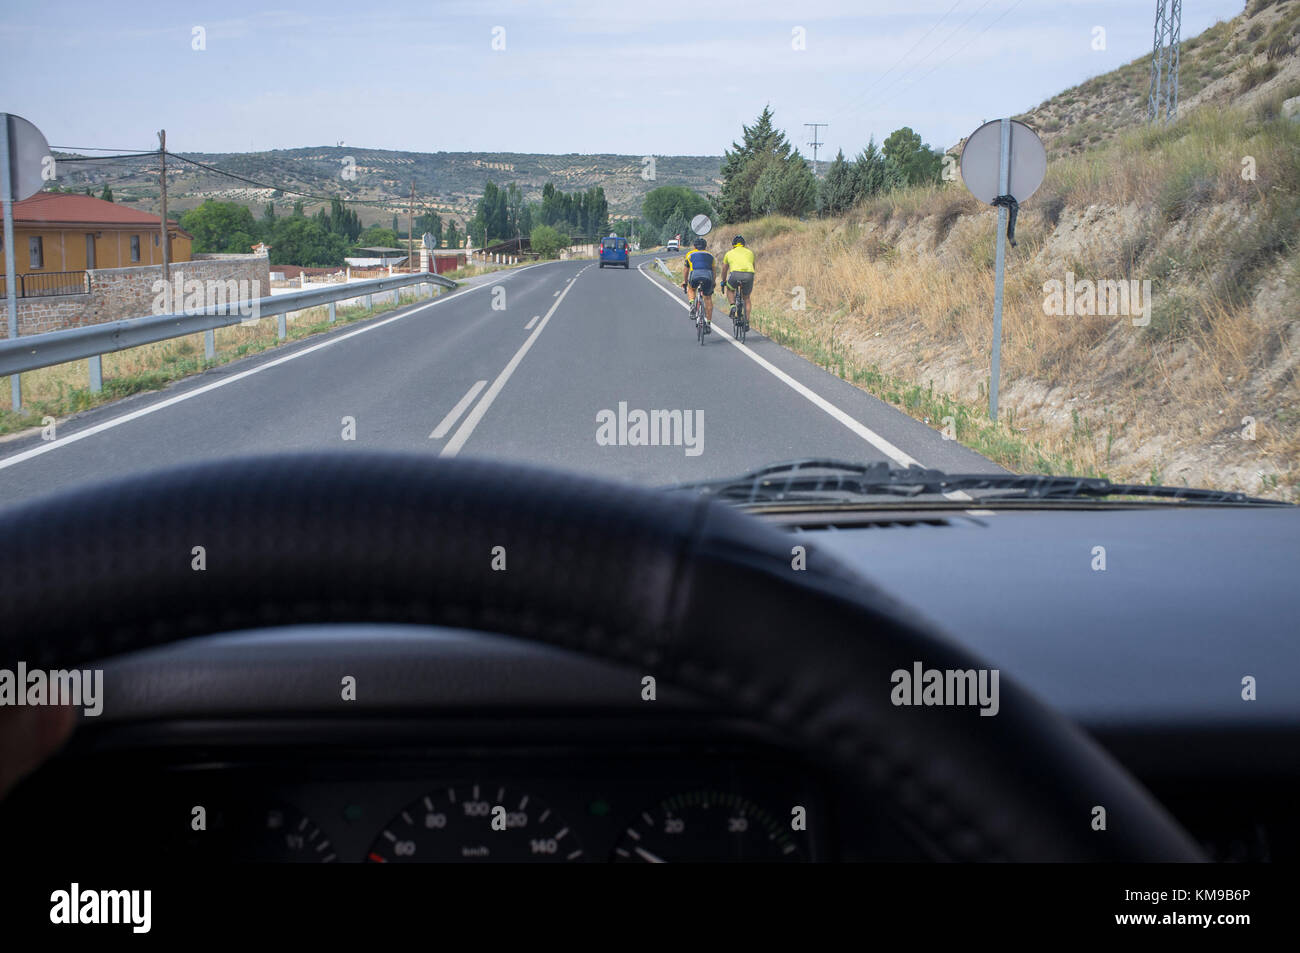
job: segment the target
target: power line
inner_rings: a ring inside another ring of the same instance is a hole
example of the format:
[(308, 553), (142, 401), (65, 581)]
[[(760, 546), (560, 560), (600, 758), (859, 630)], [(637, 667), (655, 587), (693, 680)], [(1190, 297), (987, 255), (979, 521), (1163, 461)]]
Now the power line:
[[(166, 155), (202, 168), (213, 173), (229, 177), (259, 187), (288, 193), (323, 202), (333, 201), (336, 197), (332, 196), (323, 196), (257, 181), (168, 151)], [(156, 151), (98, 156), (73, 156), (55, 158), (58, 163), (105, 161), (134, 158), (160, 158), (160, 151)], [(363, 200), (340, 198), (340, 202), (386, 209), (401, 208), (397, 199), (391, 202), (382, 200)]]
[[(933, 47), (913, 66), (908, 70), (901, 74), (878, 92), (882, 94), (895, 86), (901, 81), (907, 80), (909, 75), (922, 66), (940, 49), (969, 24), (980, 12), (987, 7), (991, 0), (986, 0), (963, 21), (959, 24), (937, 44)], [(888, 97), (883, 97), (863, 108), (871, 108), (879, 102), (885, 101)]]
[(836, 118), (842, 115), (847, 111), (855, 108), (863, 102), (874, 86), (878, 85), (883, 79), (891, 73), (922, 43), (937, 29), (959, 4), (962, 0), (955, 0), (952, 6), (932, 25), (930, 29), (894, 62), (889, 68), (866, 87), (860, 91), (858, 99), (853, 103), (833, 113), (831, 118)]
[[(117, 149), (105, 147), (80, 147), (58, 146), (56, 145), (49, 148), (56, 150), (74, 152), (107, 152), (130, 153), (143, 153), (151, 151), (122, 148)], [(152, 154), (156, 154), (157, 150), (152, 150)]]
[[(1008, 14), (1021, 4), (1024, 0), (1015, 0), (977, 33), (926, 72), (914, 78), (912, 83), (925, 78), (932, 74), (967, 48), (976, 40), (987, 32)], [(874, 108), (892, 97), (884, 97), (870, 104), (865, 108)]]
[(180, 154), (169, 152), (166, 154), (179, 160), (217, 174), (226, 176), (259, 188), (274, 190), (322, 202), (339, 201), (344, 204), (351, 204), (400, 211), (400, 200), (366, 200), (342, 198), (335, 196), (320, 195), (262, 182), (206, 164)]
[[(156, 150), (152, 152), (130, 153), (100, 156), (78, 156), (56, 157), (56, 162), (64, 163), (69, 162), (88, 162), (114, 160), (120, 159), (150, 157), (156, 158), (159, 154)], [(56, 147), (51, 147), (52, 150)]]

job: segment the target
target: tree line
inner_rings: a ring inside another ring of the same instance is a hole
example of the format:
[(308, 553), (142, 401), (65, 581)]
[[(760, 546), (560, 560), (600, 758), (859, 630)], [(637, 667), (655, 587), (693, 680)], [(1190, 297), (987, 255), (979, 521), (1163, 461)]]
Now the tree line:
[(700, 214), (715, 216), (722, 221), (737, 223), (773, 214), (803, 217), (811, 214), (832, 215), (843, 213), (864, 199), (908, 186), (940, 182), (944, 153), (925, 144), (918, 133), (906, 126), (892, 132), (879, 147), (873, 140), (851, 161), (840, 150), (820, 180), (808, 162), (774, 124), (771, 108), (765, 108), (752, 125), (742, 126), (742, 139), (725, 152), (721, 168), (722, 188), (717, 195), (707, 197), (683, 186), (662, 186), (647, 193), (642, 204), (643, 221), (636, 233), (643, 245), (661, 244), (676, 236), (691, 238), (691, 219)]
[(821, 181), (816, 178), (808, 162), (775, 126), (771, 109), (766, 107), (752, 126), (742, 126), (742, 139), (725, 152), (721, 170), (724, 185), (713, 203), (725, 221), (739, 222), (771, 214), (803, 216), (813, 213), (839, 214), (866, 198), (907, 186), (939, 183), (943, 164), (943, 152), (930, 147), (908, 126), (892, 132), (878, 148), (873, 138), (856, 158), (848, 161), (840, 149)]
[(593, 241), (612, 232), (608, 202), (602, 186), (567, 194), (548, 181), (543, 188), (540, 202), (526, 202), (519, 186), (513, 182), (501, 187), (489, 180), (476, 206), (476, 213), (467, 226), (469, 236), (478, 248), (521, 237), (529, 237), (532, 249), (545, 257), (553, 257), (563, 248), (575, 243)]
[[(258, 241), (270, 246), (270, 263), (320, 267), (340, 266), (355, 249), (369, 247), (402, 248), (407, 239), (399, 230), (399, 216), (394, 212), (392, 228), (375, 225), (363, 228), (357, 213), (337, 198), (310, 217), (305, 214), (303, 201), (295, 201), (289, 214), (277, 214), (273, 201), (265, 204), (262, 216), (256, 218), (248, 207), (232, 202), (207, 201), (179, 217), (180, 226), (193, 236), (192, 250), (197, 253), (248, 253)], [(454, 220), (445, 227), (438, 213), (424, 212), (414, 218), (416, 240), (426, 232), (434, 234), (436, 248), (444, 243), (457, 248), (464, 236)]]

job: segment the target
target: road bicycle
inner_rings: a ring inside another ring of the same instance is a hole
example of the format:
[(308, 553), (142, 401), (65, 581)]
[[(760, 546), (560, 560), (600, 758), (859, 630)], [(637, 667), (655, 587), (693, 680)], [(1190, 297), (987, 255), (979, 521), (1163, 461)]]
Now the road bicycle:
[(705, 297), (703, 289), (696, 287), (696, 294), (690, 308), (690, 316), (695, 324), (699, 344), (703, 347), (705, 335), (709, 332), (707, 327)]
[(749, 326), (747, 310), (743, 289), (735, 284), (730, 284), (730, 277), (727, 284), (734, 290), (735, 296), (734, 314), (731, 315), (733, 335), (739, 342), (744, 342)]

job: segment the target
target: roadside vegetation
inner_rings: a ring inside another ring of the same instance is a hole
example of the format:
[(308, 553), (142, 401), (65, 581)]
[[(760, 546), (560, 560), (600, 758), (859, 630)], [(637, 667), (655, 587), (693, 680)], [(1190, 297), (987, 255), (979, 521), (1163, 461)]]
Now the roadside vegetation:
[[(294, 201), (288, 214), (278, 210), (274, 201), (267, 201), (259, 218), (244, 204), (209, 200), (181, 215), (180, 225), (193, 236), (194, 253), (224, 253), (247, 254), (259, 242), (269, 245), (269, 263), (316, 267), (341, 266), (348, 255), (366, 255), (359, 249), (375, 247), (406, 248), (408, 239), (399, 235), (398, 215), (394, 214), (391, 228), (374, 225), (363, 229), (358, 213), (336, 197), (328, 210), (322, 207), (312, 217), (305, 214), (303, 200)], [(413, 219), (415, 245), (425, 233), (432, 234), (436, 247), (456, 247), (463, 237), (453, 220), (445, 229), (438, 213), (424, 212)]]
[[(1184, 109), (1171, 125), (1137, 124), (1078, 149), (1049, 147), (1049, 172), (1040, 190), (1023, 206), (1008, 259), (999, 421), (986, 419), (996, 211), (978, 204), (959, 181), (897, 182), (841, 199), (845, 181), (853, 184), (853, 162), (820, 182), (821, 216), (772, 215), (727, 221), (708, 238), (716, 255), (739, 230), (758, 256), (754, 328), (937, 428), (950, 416), (960, 440), (1011, 469), (1102, 475), (1118, 480), (1232, 488), (1300, 501), (1300, 122), (1282, 105), (1300, 94), (1295, 51), (1280, 23), (1300, 23), (1300, 2), (1262, 5), (1263, 23), (1226, 23), (1189, 42), (1183, 70), (1200, 71), (1201, 56), (1249, 42), (1236, 74), (1223, 73), (1222, 96)], [(1047, 314), (1045, 283), (1052, 281), (1151, 281), (1150, 315)], [(1141, 67), (1132, 65), (1090, 82), (1094, 90), (1111, 88)], [(1277, 66), (1267, 79), (1244, 81), (1252, 60)], [(1048, 102), (1041, 114), (1070, 116), (1063, 102)]]

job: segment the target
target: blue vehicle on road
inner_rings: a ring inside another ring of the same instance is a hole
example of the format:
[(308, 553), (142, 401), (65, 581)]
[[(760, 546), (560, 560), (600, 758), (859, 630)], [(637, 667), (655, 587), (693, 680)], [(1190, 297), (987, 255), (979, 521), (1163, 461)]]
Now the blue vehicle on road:
[(628, 239), (619, 237), (615, 235), (611, 235), (602, 239), (599, 252), (599, 267), (604, 268), (607, 264), (613, 266), (622, 265), (626, 270), (629, 266), (629, 246)]

